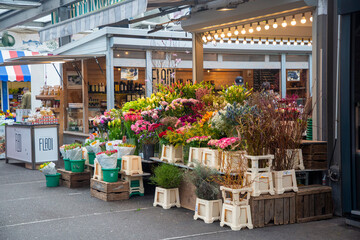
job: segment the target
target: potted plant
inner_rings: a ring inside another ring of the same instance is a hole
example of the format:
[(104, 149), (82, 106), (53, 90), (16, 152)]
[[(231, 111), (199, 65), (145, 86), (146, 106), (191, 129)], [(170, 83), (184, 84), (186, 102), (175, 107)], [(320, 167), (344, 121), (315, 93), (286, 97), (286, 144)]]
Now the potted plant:
[(167, 164), (162, 164), (154, 169), (154, 175), (150, 177), (151, 182), (156, 185), (155, 196), (153, 206), (158, 206), (156, 205), (162, 206), (165, 210), (175, 206), (179, 208), (181, 207), (179, 195), (179, 191), (178, 187), (180, 186), (181, 181), (183, 177), (183, 173), (180, 169), (175, 166)]
[(166, 130), (160, 133), (159, 134), (160, 142), (164, 145), (162, 146), (161, 161), (165, 161), (170, 163), (183, 162), (183, 151), (182, 147), (185, 141), (186, 136), (184, 131), (178, 129), (176, 130), (169, 126)]
[(222, 205), (222, 201), (220, 197), (219, 185), (213, 180), (218, 177), (217, 171), (208, 167), (200, 165), (201, 164), (197, 163), (192, 171), (187, 174), (187, 177), (192, 184), (196, 187), (195, 193), (197, 197), (196, 202), (194, 218), (196, 221), (198, 218), (203, 219), (205, 223), (212, 223), (217, 220), (220, 220)]
[(56, 172), (55, 164), (52, 162), (47, 162), (40, 165), (39, 170), (45, 175), (46, 179), (46, 186), (49, 187), (55, 187), (59, 186), (59, 181), (61, 174)]
[(117, 166), (120, 170), (121, 168), (122, 157), (128, 155), (134, 155), (134, 154), (136, 147), (137, 146), (130, 144), (126, 143), (122, 143), (120, 144), (116, 144), (114, 145), (114, 149), (117, 150)]
[(110, 151), (106, 151), (98, 153), (97, 152), (96, 158), (100, 165), (101, 165), (101, 169), (103, 174), (103, 181), (108, 182), (117, 182), (118, 178), (119, 168), (115, 167), (117, 166), (117, 150), (108, 150)]

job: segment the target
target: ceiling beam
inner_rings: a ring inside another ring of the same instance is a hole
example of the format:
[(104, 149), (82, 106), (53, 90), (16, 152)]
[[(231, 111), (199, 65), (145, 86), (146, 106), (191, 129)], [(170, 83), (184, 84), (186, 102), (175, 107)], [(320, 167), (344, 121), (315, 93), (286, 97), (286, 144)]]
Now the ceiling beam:
[(0, 8), (11, 9), (26, 9), (36, 7), (42, 6), (40, 2), (26, 1), (22, 1), (6, 0), (2, 0), (0, 3)]
[(1, 21), (0, 22), (0, 31), (2, 31), (10, 28), (42, 17), (49, 14), (58, 8), (63, 6), (67, 6), (74, 3), (81, 1), (79, 0), (48, 0), (42, 2), (41, 6), (29, 9), (19, 11), (14, 11), (10, 14), (8, 14), (7, 18), (1, 18), (1, 14), (0, 17)]

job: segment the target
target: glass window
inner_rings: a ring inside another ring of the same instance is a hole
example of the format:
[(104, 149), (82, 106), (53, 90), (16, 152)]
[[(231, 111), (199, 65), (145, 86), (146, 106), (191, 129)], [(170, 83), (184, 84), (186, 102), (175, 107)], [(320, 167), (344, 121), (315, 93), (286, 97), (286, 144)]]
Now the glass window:
[(261, 55), (249, 54), (248, 55), (242, 54), (223, 54), (223, 61), (232, 61), (249, 62), (261, 62), (265, 61), (265, 55)]
[(308, 55), (286, 55), (286, 61), (289, 62), (307, 62), (308, 60)]
[(269, 57), (269, 61), (272, 62), (281, 62), (281, 56), (279, 55), (270, 55)]

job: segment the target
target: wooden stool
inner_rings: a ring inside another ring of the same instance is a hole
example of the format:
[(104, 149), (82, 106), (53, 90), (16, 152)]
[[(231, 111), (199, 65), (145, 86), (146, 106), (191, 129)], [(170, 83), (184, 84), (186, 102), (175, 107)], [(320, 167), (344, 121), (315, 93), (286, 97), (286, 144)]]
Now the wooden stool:
[(163, 145), (162, 149), (161, 160), (170, 163), (183, 163), (183, 151), (182, 146), (176, 147), (175, 147), (172, 145)]
[(167, 189), (159, 187), (156, 187), (156, 189), (153, 206), (155, 206), (154, 207), (158, 205), (163, 207), (163, 209), (170, 209), (170, 208), (175, 206), (179, 208), (181, 207), (179, 195), (179, 188)]
[(128, 155), (122, 157), (121, 171), (125, 173), (126, 175), (143, 174), (141, 158), (140, 156), (132, 155)]
[(220, 170), (220, 163), (221, 165), (220, 155), (219, 151), (214, 149), (204, 149), (202, 152), (202, 156), (201, 160), (203, 165), (213, 168), (217, 169), (215, 170)]

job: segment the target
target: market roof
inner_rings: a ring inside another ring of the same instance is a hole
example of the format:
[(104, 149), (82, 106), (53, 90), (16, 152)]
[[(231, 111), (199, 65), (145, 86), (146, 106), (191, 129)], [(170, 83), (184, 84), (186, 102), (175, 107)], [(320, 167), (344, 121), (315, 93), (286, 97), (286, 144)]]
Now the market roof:
[(60, 63), (70, 62), (75, 61), (96, 58), (105, 56), (103, 55), (49, 55), (41, 56), (37, 55), (39, 56), (29, 56), (17, 57), (8, 59), (2, 63), (0, 63), (0, 67), (5, 66), (24, 65), (39, 64)]

